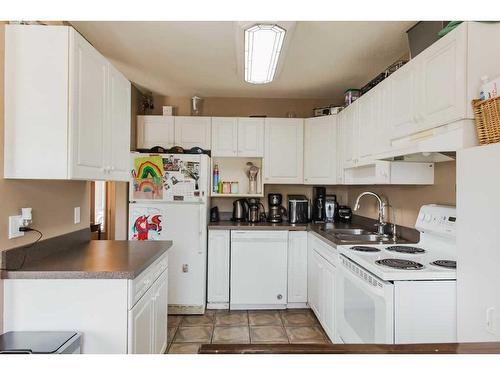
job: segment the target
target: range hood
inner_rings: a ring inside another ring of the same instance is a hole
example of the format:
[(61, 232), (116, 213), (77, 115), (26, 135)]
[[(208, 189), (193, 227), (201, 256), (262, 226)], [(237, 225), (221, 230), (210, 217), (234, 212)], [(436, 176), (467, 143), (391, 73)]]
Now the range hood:
[(462, 120), (449, 124), (435, 128), (421, 131), (411, 135), (392, 140), (391, 143), (392, 148), (384, 153), (376, 155), (376, 159), (380, 160), (418, 162), (440, 162), (454, 160), (456, 156), (456, 151), (465, 148), (476, 146), (478, 143), (474, 124), (472, 120)]

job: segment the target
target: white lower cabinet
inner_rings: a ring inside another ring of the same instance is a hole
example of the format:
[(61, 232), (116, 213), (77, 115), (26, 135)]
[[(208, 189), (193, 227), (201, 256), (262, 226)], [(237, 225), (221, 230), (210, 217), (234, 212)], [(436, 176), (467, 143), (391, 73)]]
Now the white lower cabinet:
[(230, 230), (210, 230), (208, 234), (208, 262), (207, 303), (207, 308), (229, 308), (229, 295), (230, 281), (229, 277), (230, 271)]
[(133, 354), (137, 353), (160, 354), (165, 352), (167, 345), (168, 258), (166, 252), (151, 265), (134, 279), (4, 279), (4, 331), (77, 331), (83, 334), (81, 353), (86, 354)]
[(332, 342), (334, 341), (335, 331), (335, 285), (336, 265), (335, 267), (336, 252), (333, 248), (322, 241), (315, 236), (309, 233), (308, 236), (308, 303), (310, 307), (314, 312), (323, 328)]
[(134, 306), (129, 312), (128, 325), (129, 339), (128, 352), (135, 354), (161, 354), (165, 352), (167, 348), (167, 337), (168, 331), (167, 327), (168, 321), (168, 304), (167, 300), (168, 296), (168, 276), (167, 272), (163, 272), (160, 276)]
[(153, 353), (153, 342), (152, 338), (154, 334), (154, 308), (153, 291), (151, 288), (137, 303), (129, 312), (128, 326), (129, 336), (129, 352), (136, 354), (148, 354)]
[(307, 232), (303, 231), (290, 231), (288, 238), (288, 303), (289, 307), (293, 307), (293, 304), (307, 304)]

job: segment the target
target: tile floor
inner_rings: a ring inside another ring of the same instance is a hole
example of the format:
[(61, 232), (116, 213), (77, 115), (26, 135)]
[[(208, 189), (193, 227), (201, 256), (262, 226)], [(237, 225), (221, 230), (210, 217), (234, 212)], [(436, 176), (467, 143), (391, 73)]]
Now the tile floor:
[(171, 354), (188, 354), (197, 352), (201, 344), (206, 343), (236, 344), (255, 343), (273, 344), (278, 343), (329, 343), (330, 341), (311, 310), (307, 309), (294, 309), (290, 310), (231, 311), (225, 310), (207, 310), (204, 315), (168, 315), (168, 332), (169, 344), (167, 352)]

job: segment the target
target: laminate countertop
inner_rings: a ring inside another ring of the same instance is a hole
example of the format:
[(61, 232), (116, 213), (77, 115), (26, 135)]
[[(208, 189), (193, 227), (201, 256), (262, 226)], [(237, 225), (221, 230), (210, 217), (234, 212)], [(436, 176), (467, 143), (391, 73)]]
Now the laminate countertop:
[[(327, 231), (335, 229), (343, 229), (362, 228), (373, 231), (374, 229), (373, 224), (376, 220), (367, 219), (363, 219), (359, 217), (354, 217), (352, 222), (319, 223), (291, 224), (287, 222), (277, 223), (260, 222), (256, 223), (242, 222), (237, 222), (226, 220), (209, 223), (208, 230), (240, 230), (244, 231), (251, 230), (274, 230), (305, 231), (312, 232), (333, 247), (346, 244), (353, 245), (354, 243), (343, 243)], [(411, 228), (404, 228), (404, 233), (395, 241), (386, 242), (385, 244), (398, 244), (414, 242), (415, 243), (419, 241), (419, 232)], [(381, 244), (374, 242), (370, 244), (376, 245)], [(403, 229), (403, 227), (398, 228)], [(360, 244), (365, 242), (360, 242)]]
[(8, 279), (133, 279), (173, 246), (171, 241), (125, 241), (103, 240), (91, 240), (76, 245), (68, 250), (55, 252), (38, 260), (28, 260), (19, 268), (12, 270), (4, 270), (1, 278)]

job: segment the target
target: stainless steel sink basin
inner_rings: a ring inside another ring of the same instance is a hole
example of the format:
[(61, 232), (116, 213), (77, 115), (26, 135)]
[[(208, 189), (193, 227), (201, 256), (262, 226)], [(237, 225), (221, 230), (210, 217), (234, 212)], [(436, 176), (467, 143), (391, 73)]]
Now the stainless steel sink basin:
[(362, 235), (375, 234), (372, 232), (364, 229), (358, 228), (332, 229), (322, 229), (325, 233), (333, 235), (341, 234), (346, 235)]
[(390, 242), (394, 241), (389, 236), (385, 236), (377, 234), (348, 234), (338, 233), (333, 236), (342, 243), (371, 243)]

